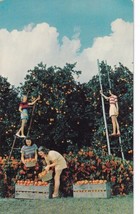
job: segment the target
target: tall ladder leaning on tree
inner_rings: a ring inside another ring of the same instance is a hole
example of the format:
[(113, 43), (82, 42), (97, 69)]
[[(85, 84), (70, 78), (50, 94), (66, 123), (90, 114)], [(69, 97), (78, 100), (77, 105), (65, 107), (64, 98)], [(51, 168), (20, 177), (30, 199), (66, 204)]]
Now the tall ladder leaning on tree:
[[(111, 155), (110, 141), (109, 137), (108, 128), (107, 122), (105, 109), (104, 98), (101, 96), (102, 109), (103, 113), (104, 122), (106, 135), (107, 145), (108, 150), (108, 154)], [(102, 83), (101, 75), (100, 70), (100, 63), (98, 58), (97, 62), (98, 66), (99, 82), (100, 86), (100, 90), (103, 90)], [(120, 147), (120, 150), (118, 147), (117, 149), (121, 151), (121, 154), (123, 161), (125, 160), (123, 150), (121, 138), (121, 136), (119, 136), (118, 139)], [(109, 87), (110, 89), (112, 88), (110, 79), (109, 72), (107, 66), (107, 62), (105, 62), (107, 72), (108, 78)]]
[[(36, 103), (33, 105), (31, 117), (28, 129), (26, 137), (27, 136), (28, 137), (30, 133), (31, 128), (33, 120), (33, 117), (35, 109)], [(10, 160), (14, 149), (17, 149), (15, 148), (14, 148), (16, 141), (16, 139), (18, 138), (15, 134), (14, 138), (11, 149), (8, 159), (8, 165)], [(24, 139), (23, 138), (23, 140), (24, 140)], [(18, 147), (18, 149), (19, 149), (19, 148)]]

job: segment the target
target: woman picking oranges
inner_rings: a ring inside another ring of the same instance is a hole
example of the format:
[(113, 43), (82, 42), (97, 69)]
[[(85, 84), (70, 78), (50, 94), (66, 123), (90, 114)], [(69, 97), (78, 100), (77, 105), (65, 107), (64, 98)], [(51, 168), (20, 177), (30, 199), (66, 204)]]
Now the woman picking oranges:
[[(26, 136), (24, 134), (24, 129), (25, 125), (27, 122), (29, 118), (28, 113), (28, 107), (34, 105), (40, 98), (40, 96), (36, 97), (38, 98), (33, 101), (34, 102), (28, 103), (27, 100), (27, 96), (24, 95), (22, 98), (22, 101), (19, 106), (19, 110), (21, 114), (21, 126), (17, 133), (16, 134), (17, 137), (25, 138)], [(21, 136), (20, 134), (21, 132)]]
[(119, 124), (117, 118), (119, 113), (119, 109), (118, 104), (117, 96), (112, 93), (110, 89), (109, 92), (110, 96), (108, 97), (103, 94), (102, 90), (101, 89), (100, 93), (105, 99), (109, 101), (110, 107), (109, 112), (109, 116), (111, 117), (113, 129), (113, 133), (109, 136), (120, 136), (120, 131)]
[(44, 158), (47, 164), (47, 166), (45, 168), (46, 172), (47, 171), (51, 170), (49, 169), (53, 167), (55, 168), (54, 183), (54, 191), (52, 197), (52, 198), (56, 198), (59, 197), (60, 178), (61, 174), (63, 170), (63, 169), (67, 168), (67, 166), (66, 162), (64, 158), (59, 152), (52, 150), (50, 150), (42, 146), (40, 148), (39, 146), (38, 153), (41, 157), (42, 158)]

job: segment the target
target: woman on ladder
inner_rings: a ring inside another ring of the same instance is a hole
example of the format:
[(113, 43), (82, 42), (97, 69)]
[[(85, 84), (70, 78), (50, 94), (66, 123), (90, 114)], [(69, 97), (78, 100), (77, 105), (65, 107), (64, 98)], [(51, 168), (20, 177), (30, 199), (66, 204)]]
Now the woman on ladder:
[(102, 90), (101, 89), (100, 93), (105, 99), (109, 101), (110, 106), (109, 111), (109, 116), (111, 117), (113, 129), (113, 133), (109, 136), (120, 136), (120, 131), (119, 124), (117, 118), (119, 113), (119, 109), (118, 104), (117, 96), (112, 93), (110, 89), (109, 92), (110, 96), (108, 97), (103, 94)]
[[(22, 101), (19, 106), (19, 110), (21, 113), (21, 126), (17, 133), (16, 134), (17, 137), (25, 138), (26, 136), (24, 134), (24, 129), (27, 122), (29, 118), (28, 113), (28, 107), (35, 104), (40, 98), (40, 96), (36, 97), (38, 98), (33, 101), (34, 102), (28, 103), (27, 100), (27, 96), (24, 95), (22, 98)], [(21, 136), (20, 134), (21, 132)]]

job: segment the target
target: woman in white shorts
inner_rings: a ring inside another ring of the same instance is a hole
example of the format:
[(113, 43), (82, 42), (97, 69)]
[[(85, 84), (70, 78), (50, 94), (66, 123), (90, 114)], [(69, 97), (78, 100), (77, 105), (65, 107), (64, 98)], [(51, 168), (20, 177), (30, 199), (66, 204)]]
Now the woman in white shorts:
[(59, 195), (60, 179), (61, 174), (63, 170), (63, 169), (67, 168), (67, 166), (66, 162), (64, 158), (59, 152), (52, 150), (50, 150), (42, 146), (40, 148), (39, 146), (38, 153), (40, 157), (41, 155), (41, 158), (44, 158), (47, 164), (47, 166), (45, 168), (46, 171), (49, 171), (51, 167), (54, 167), (55, 168), (54, 185), (54, 191), (52, 197), (53, 198), (57, 198)]
[(117, 118), (119, 113), (119, 110), (117, 96), (113, 94), (112, 94), (111, 90), (109, 90), (110, 96), (108, 97), (104, 95), (102, 91), (100, 91), (100, 93), (105, 99), (109, 101), (110, 106), (109, 111), (109, 116), (111, 117), (113, 128), (113, 134), (112, 132), (111, 136), (120, 136), (120, 131), (118, 122)]

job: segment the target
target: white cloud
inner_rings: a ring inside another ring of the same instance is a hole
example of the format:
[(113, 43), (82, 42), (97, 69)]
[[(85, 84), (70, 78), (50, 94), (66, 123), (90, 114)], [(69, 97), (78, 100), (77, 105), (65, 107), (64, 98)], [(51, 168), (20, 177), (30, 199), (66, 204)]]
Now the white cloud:
[(35, 26), (31, 24), (27, 26), (21, 31), (14, 30), (10, 32), (5, 29), (0, 29), (0, 45), (1, 49), (0, 54), (0, 74), (3, 76), (8, 77), (9, 82), (17, 85), (24, 80), (27, 70), (31, 69), (41, 61), (49, 66), (57, 65), (63, 67), (67, 61), (67, 63), (72, 63), (77, 62), (77, 66), (76, 69), (82, 70), (82, 74), (79, 80), (82, 82), (84, 81), (88, 81), (93, 75), (97, 73), (97, 59), (102, 60), (107, 60), (108, 64), (113, 66), (119, 62), (120, 62), (127, 66), (131, 71), (133, 68), (133, 24), (126, 22), (121, 19), (118, 19), (111, 23), (111, 28), (112, 32), (109, 36), (94, 38), (92, 46), (80, 52), (81, 43), (79, 37), (80, 28), (76, 28), (74, 36), (70, 39), (64, 35), (60, 45), (58, 38), (59, 34), (56, 28), (50, 26), (46, 23), (42, 23)]
[(108, 36), (103, 37), (99, 37), (94, 39), (92, 47), (85, 49), (81, 55), (82, 60), (79, 61), (82, 62), (78, 65), (84, 70), (88, 69), (89, 70), (86, 75), (86, 72), (85, 75), (85, 80), (87, 75), (87, 78), (87, 79), (91, 77), (91, 75), (90, 71), (94, 73), (97, 72), (97, 60), (98, 58), (101, 62), (103, 60), (107, 60), (107, 63), (112, 66), (116, 65), (120, 62), (126, 66), (132, 71), (133, 71), (133, 24), (131, 23), (126, 22), (121, 19), (118, 19), (111, 23), (111, 27), (112, 33)]

